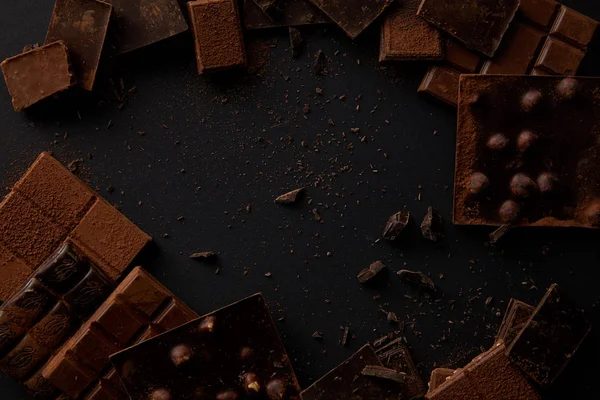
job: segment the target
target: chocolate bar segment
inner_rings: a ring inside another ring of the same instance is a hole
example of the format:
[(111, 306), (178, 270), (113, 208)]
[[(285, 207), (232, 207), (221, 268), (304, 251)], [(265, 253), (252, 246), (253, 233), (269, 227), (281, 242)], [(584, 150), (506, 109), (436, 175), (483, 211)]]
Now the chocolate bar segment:
[(375, 352), (382, 363), (385, 367), (393, 369), (405, 377), (404, 382), (402, 383), (400, 392), (404, 398), (409, 399), (421, 397), (428, 391), (411, 356), (408, 347), (403, 343), (402, 338), (397, 338), (389, 343), (376, 349)]
[(423, 0), (418, 10), (418, 15), (430, 23), (464, 43), (467, 47), (491, 57), (495, 54), (507, 30), (517, 11), (519, 4), (519, 0), (465, 0), (461, 1), (449, 0)]
[(342, 29), (350, 38), (354, 39), (368, 27), (373, 21), (379, 17), (392, 2), (392, 0), (309, 0)]
[(599, 99), (600, 80), (593, 78), (572, 78), (541, 76), (511, 76), (462, 75), (461, 79), (460, 100), (458, 118), (454, 208), (454, 223), (464, 225), (560, 226), (594, 228), (600, 227), (600, 178), (596, 172), (599, 166), (596, 132), (600, 124)]
[(40, 101), (72, 87), (77, 82), (72, 72), (67, 48), (64, 42), (57, 41), (7, 59), (0, 64), (2, 69), (7, 87), (12, 99), (14, 110), (18, 112)]
[(74, 72), (81, 87), (87, 90), (92, 90), (108, 28), (112, 9), (110, 4), (95, 0), (56, 0), (54, 10), (46, 37), (45, 43), (52, 43), (61, 39), (68, 47)]
[(235, 0), (200, 0), (187, 3), (194, 35), (198, 69), (199, 73), (218, 71), (246, 65), (246, 55), (238, 10)]
[[(300, 400), (300, 389), (288, 357), (282, 344), (263, 297), (257, 294), (147, 341), (111, 356), (111, 360), (131, 398), (184, 398), (191, 396), (222, 399), (244, 398), (252, 396), (259, 399)], [(155, 365), (162, 365), (159, 370)]]
[(557, 285), (552, 285), (540, 302), (525, 326), (520, 332), (512, 343), (508, 351), (511, 361), (516, 365), (533, 380), (543, 386), (547, 386), (555, 381), (579, 347), (589, 332), (591, 327), (582, 310), (578, 308), (565, 296), (561, 294)]
[(265, 14), (255, 3), (253, 0), (244, 0), (243, 4), (244, 18), (243, 17), (245, 29), (259, 29), (279, 27), (284, 27), (330, 23), (329, 18), (307, 0), (278, 0), (276, 3), (276, 12), (273, 12), (269, 15)]

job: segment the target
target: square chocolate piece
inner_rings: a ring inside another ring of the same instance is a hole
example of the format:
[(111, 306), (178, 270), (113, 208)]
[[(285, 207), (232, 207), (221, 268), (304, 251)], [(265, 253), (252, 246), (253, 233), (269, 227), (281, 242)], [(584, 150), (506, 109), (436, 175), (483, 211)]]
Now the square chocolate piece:
[(598, 132), (600, 125), (600, 78), (496, 75), (461, 75), (458, 119), (453, 222), (460, 225), (519, 226), (543, 226), (600, 228), (600, 176), (597, 172), (600, 167)]
[(18, 112), (40, 101), (72, 87), (76, 82), (75, 76), (72, 72), (67, 48), (64, 42), (57, 41), (7, 59), (0, 64), (3, 72), (7, 87), (12, 99), (14, 110)]
[(269, 15), (265, 14), (253, 0), (244, 0), (243, 4), (244, 18), (243, 17), (245, 29), (259, 29), (279, 27), (285, 27), (318, 24), (330, 23), (329, 18), (307, 0), (278, 0), (275, 5), (276, 10), (272, 11)]
[(505, 34), (519, 7), (519, 0), (423, 0), (418, 10), (418, 15), (441, 30), (453, 36), (470, 48), (490, 57), (494, 56)]
[(81, 87), (86, 90), (92, 90), (100, 60), (107, 32), (112, 11), (112, 6), (105, 2), (94, 0), (56, 0), (54, 10), (46, 37), (45, 43), (50, 43), (61, 40), (65, 43), (69, 50), (73, 70)]
[(191, 397), (218, 399), (232, 399), (254, 396), (259, 399), (300, 400), (300, 389), (287, 355), (262, 295), (256, 294), (161, 335), (111, 356), (111, 360), (129, 395), (136, 399), (149, 398), (182, 399)]
[(391, 4), (393, 0), (310, 0), (312, 3), (336, 23), (350, 38), (354, 39), (382, 14), (387, 7)]

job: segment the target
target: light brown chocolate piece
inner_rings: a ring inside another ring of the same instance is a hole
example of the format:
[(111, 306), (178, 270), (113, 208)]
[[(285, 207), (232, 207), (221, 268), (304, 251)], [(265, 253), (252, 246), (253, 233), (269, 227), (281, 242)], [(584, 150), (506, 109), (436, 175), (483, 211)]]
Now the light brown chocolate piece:
[(18, 112), (40, 101), (69, 88), (75, 84), (76, 80), (71, 70), (68, 51), (64, 42), (57, 41), (7, 59), (0, 64), (3, 72), (7, 87), (12, 99), (14, 110)]

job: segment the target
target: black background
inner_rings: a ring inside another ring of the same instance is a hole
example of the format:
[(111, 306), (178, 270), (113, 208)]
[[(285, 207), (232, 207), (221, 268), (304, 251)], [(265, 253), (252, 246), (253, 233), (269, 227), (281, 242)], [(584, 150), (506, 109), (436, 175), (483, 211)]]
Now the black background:
[[(303, 388), (351, 355), (359, 347), (395, 329), (380, 309), (395, 312), (406, 324), (405, 334), (425, 379), (435, 366), (461, 367), (491, 343), (511, 296), (535, 304), (551, 282), (556, 282), (581, 306), (590, 309), (598, 295), (598, 232), (560, 229), (530, 229), (512, 233), (496, 247), (486, 245), (488, 229), (450, 225), (454, 163), (455, 111), (416, 93), (427, 65), (406, 63), (383, 67), (378, 62), (378, 23), (353, 43), (335, 26), (301, 28), (308, 45), (300, 59), (291, 59), (286, 29), (247, 35), (249, 45), (267, 44), (267, 65), (260, 74), (228, 73), (210, 77), (197, 75), (192, 42), (188, 33), (117, 59), (105, 60), (93, 94), (73, 91), (22, 113), (14, 113), (5, 87), (0, 90), (0, 178), (4, 195), (41, 151), (50, 150), (63, 164), (82, 157), (80, 175), (155, 240), (137, 261), (197, 311), (200, 315), (261, 290), (266, 296), (281, 333)], [(53, 0), (3, 0), (0, 15), (0, 60), (19, 53), (24, 45), (43, 41), (53, 6)], [(581, 398), (591, 393), (600, 369), (593, 358), (598, 340), (596, 332), (586, 343), (547, 398)], [(411, 210), (414, 220), (399, 248), (378, 240), (387, 217), (402, 209)], [(438, 207), (445, 219), (446, 239), (439, 245), (428, 244), (417, 229), (428, 205)], [(395, 272), (403, 267), (428, 273), (439, 288), (439, 295), (429, 299), (398, 279)], [(105, 97), (108, 77), (138, 89), (123, 110)], [(363, 286), (356, 281), (356, 274), (374, 260), (382, 260), (391, 271), (372, 285)], [(300, 186), (307, 186), (307, 195), (299, 205), (290, 208), (272, 203), (277, 195)], [(328, 77), (314, 77), (311, 56), (320, 48), (330, 57)], [(0, 381), (0, 399), (26, 399), (23, 389), (3, 376)], [(192, 251), (219, 251), (220, 275), (214, 273), (216, 266), (189, 260)], [(563, 3), (600, 20), (600, 2), (573, 0)], [(593, 75), (599, 64), (597, 45), (580, 70), (582, 75)], [(350, 326), (353, 336), (347, 348), (340, 347), (341, 326)], [(313, 331), (323, 331), (323, 341), (312, 339)], [(313, 110), (305, 117), (301, 108), (306, 102)], [(322, 215), (321, 224), (314, 219), (313, 207)], [(324, 97), (315, 94), (315, 87), (324, 88)], [(352, 127), (360, 127), (360, 134), (350, 133)], [(492, 296), (491, 308), (483, 303)], [(345, 102), (333, 97), (345, 95)]]

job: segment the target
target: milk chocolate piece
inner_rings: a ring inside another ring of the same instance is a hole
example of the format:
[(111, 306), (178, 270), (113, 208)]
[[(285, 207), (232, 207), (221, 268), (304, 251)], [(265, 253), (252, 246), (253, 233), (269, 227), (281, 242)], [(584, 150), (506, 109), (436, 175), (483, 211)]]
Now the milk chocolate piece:
[(519, 6), (519, 0), (464, 0), (458, 2), (454, 0), (423, 0), (418, 10), (418, 15), (430, 23), (464, 43), (467, 47), (491, 57), (493, 57)]
[[(508, 76), (462, 75), (458, 118), (454, 208), (454, 224), (499, 226), (508, 223), (517, 226), (550, 226), (600, 228), (598, 204), (600, 204), (600, 178), (596, 172), (599, 165), (596, 130), (600, 125), (599, 78), (572, 78), (541, 76)], [(490, 137), (499, 133), (506, 135), (508, 145), (502, 150), (492, 149), (487, 146)], [(475, 174), (483, 174), (490, 182), (479, 194), (470, 190)], [(522, 138), (532, 133), (537, 138), (524, 148)]]
[(533, 306), (518, 300), (511, 298), (504, 317), (496, 337), (496, 342), (502, 341), (509, 347), (517, 335), (527, 323), (532, 314), (535, 309)]
[(198, 70), (200, 74), (228, 69), (246, 65), (246, 56), (240, 20), (236, 0), (200, 0), (187, 3), (194, 36)]
[(385, 367), (391, 368), (404, 375), (405, 378), (400, 391), (403, 397), (407, 399), (419, 398), (425, 394), (427, 389), (411, 356), (408, 347), (403, 343), (402, 338), (397, 338), (389, 343), (376, 349), (375, 352), (379, 359)]
[(582, 310), (578, 308), (565, 296), (560, 293), (557, 285), (553, 284), (548, 290), (540, 302), (525, 326), (519, 333), (508, 350), (510, 360), (533, 380), (543, 386), (547, 386), (553, 383), (566, 366), (568, 362), (574, 355), (589, 332), (591, 327)]
[(447, 368), (437, 368), (432, 371), (430, 378), (429, 385), (429, 392), (433, 391), (443, 384), (447, 379), (452, 377), (455, 371), (455, 370)]
[(69, 50), (71, 63), (79, 84), (86, 90), (92, 90), (107, 32), (113, 6), (104, 2), (96, 0), (56, 0), (53, 14), (47, 34), (45, 43), (50, 43), (61, 40), (65, 43)]
[(359, 398), (363, 400), (397, 400), (399, 397), (399, 391), (401, 388), (401, 384), (393, 381), (363, 375), (362, 372), (365, 367), (370, 366), (383, 366), (371, 347), (367, 344), (347, 360), (314, 383), (302, 392), (302, 400), (309, 400), (334, 399), (348, 399)]
[(14, 110), (18, 112), (40, 101), (67, 89), (76, 83), (75, 77), (71, 70), (68, 51), (64, 42), (57, 41), (7, 59), (0, 64), (2, 69), (7, 87), (12, 99)]
[[(111, 356), (111, 361), (125, 386), (130, 398), (187, 398), (190, 394), (213, 399), (228, 399), (245, 398), (249, 393), (260, 399), (299, 400), (300, 389), (288, 358), (262, 295), (257, 294), (154, 338)], [(155, 365), (162, 365), (159, 370)]]
[(272, 12), (269, 16), (260, 9), (253, 0), (244, 0), (243, 4), (244, 12), (244, 24), (246, 29), (259, 29), (279, 27), (299, 26), (304, 25), (330, 23), (331, 21), (318, 9), (307, 0), (277, 0), (276, 5), (277, 11), (274, 15)]
[(44, 368), (42, 375), (72, 399), (93, 398), (128, 399), (121, 385), (111, 378), (114, 372), (103, 373), (110, 367), (109, 360), (110, 355), (129, 346), (178, 326), (163, 318), (163, 313), (169, 309), (177, 308), (182, 316), (179, 322), (186, 323), (199, 316), (179, 300), (153, 277), (138, 266), (132, 271), (88, 320), (62, 347), (56, 355)]
[(368, 27), (374, 20), (378, 18), (392, 2), (392, 0), (309, 0), (339, 26), (350, 38), (354, 39)]
[(447, 40), (444, 63), (430, 68), (418, 90), (433, 96), (451, 105), (456, 105), (458, 101), (459, 75), (466, 73), (532, 75), (575, 75), (596, 31), (598, 23), (553, 0), (520, 0), (519, 11), (495, 55), (491, 58), (483, 57), (467, 49), (455, 40)]
[(379, 62), (398, 60), (399, 61), (422, 60), (441, 60), (443, 57), (443, 45), (440, 32), (415, 14), (421, 0), (403, 0), (392, 5), (386, 15), (382, 24), (381, 33)]

